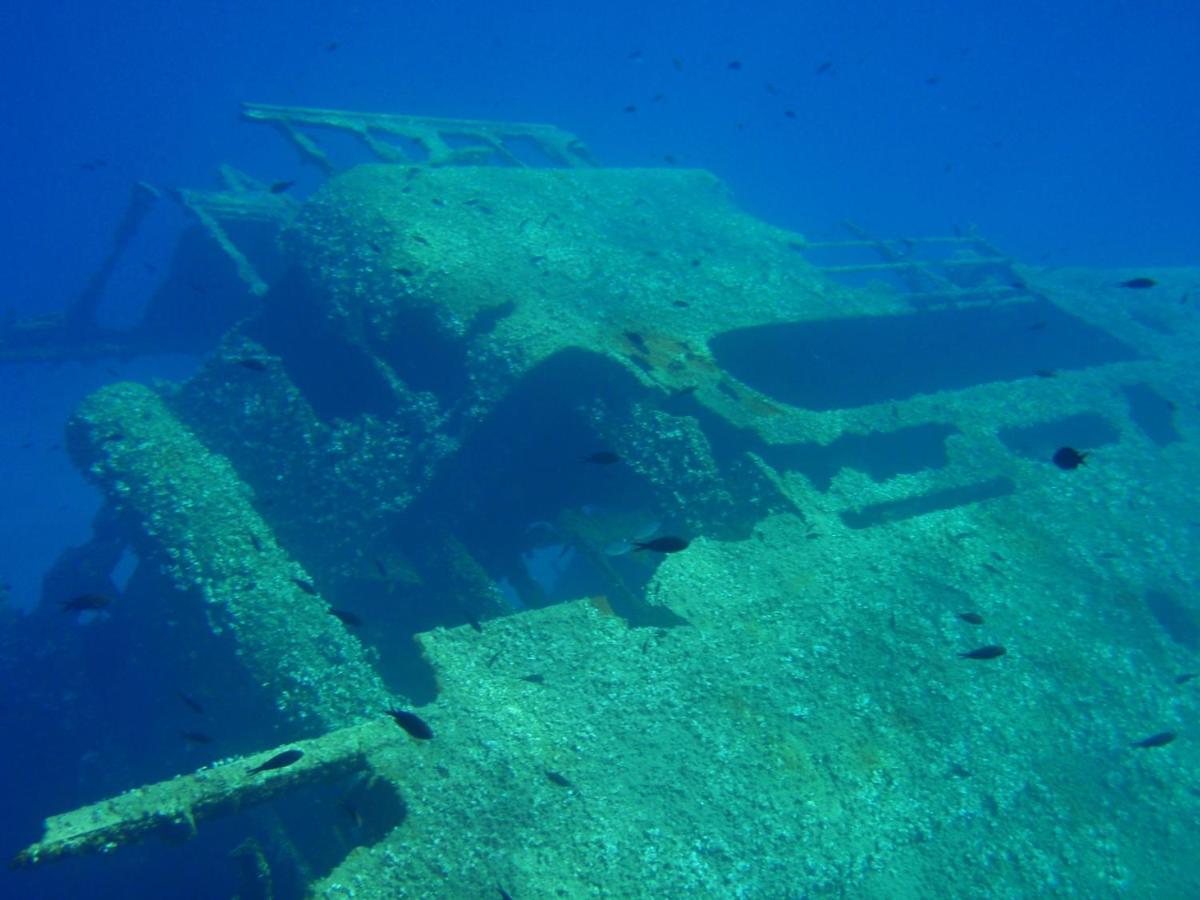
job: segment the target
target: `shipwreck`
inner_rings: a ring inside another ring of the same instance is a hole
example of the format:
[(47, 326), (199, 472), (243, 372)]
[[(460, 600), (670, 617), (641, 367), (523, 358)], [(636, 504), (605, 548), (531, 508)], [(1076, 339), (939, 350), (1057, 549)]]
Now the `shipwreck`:
[[(1112, 746), (1195, 719), (1197, 695), (1171, 691), (1171, 674), (1194, 667), (1194, 576), (1197, 530), (1186, 526), (1200, 431), (1193, 347), (1200, 333), (1189, 270), (1156, 270), (1157, 291), (1122, 291), (1122, 272), (1025, 267), (977, 234), (882, 239), (849, 223), (840, 239), (813, 241), (745, 214), (719, 179), (700, 169), (610, 169), (558, 127), (246, 105), (246, 119), (276, 129), (321, 176), (305, 197), (226, 166), (221, 190), (135, 188), (110, 258), (62, 315), (0, 327), (0, 362), (72, 360), (173, 351), (206, 354), (194, 376), (179, 384), (112, 383), (85, 400), (67, 426), (72, 460), (105, 497), (92, 542), (71, 552), (104, 576), (127, 553), (137, 566), (119, 602), (165, 683), (229, 700), (248, 737), (195, 766), (52, 815), (14, 862), (24, 868), (163, 838), (177, 842), (295, 794), (332, 812), (259, 818), (234, 856), (240, 896), (387, 897), (781, 896), (983, 894), (995, 865), (1031, 893), (1070, 866), (1079, 891), (1100, 897), (1121, 883), (1200, 894), (1138, 847), (1152, 832), (1164, 858), (1197, 858), (1197, 834), (1179, 825), (1197, 804), (1158, 751), (1113, 756)], [(182, 202), (194, 219), (141, 322), (122, 330), (96, 324), (104, 283), (148, 209)], [(436, 736), (416, 741), (386, 715), (394, 707), (417, 710)], [(654, 533), (685, 536), (687, 550), (665, 555), (630, 548)], [(1063, 444), (1090, 451), (1086, 465), (1067, 474), (1049, 462)], [(251, 775), (254, 765), (289, 748), (303, 751), (295, 765)], [(1005, 657), (980, 663), (957, 655), (985, 642), (1006, 645)], [(1118, 821), (1110, 809), (1132, 797), (1159, 797)], [(372, 158), (349, 166), (336, 157), (340, 140)]]

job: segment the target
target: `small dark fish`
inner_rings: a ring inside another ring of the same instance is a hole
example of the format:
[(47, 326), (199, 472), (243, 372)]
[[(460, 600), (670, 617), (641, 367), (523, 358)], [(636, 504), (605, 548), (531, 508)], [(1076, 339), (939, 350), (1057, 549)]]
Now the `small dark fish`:
[(295, 184), (295, 182), (290, 180), (280, 180), (272, 183), (269, 187), (269, 192), (273, 194), (279, 194), (285, 192)]
[(1155, 287), (1157, 283), (1154, 279), (1147, 277), (1136, 277), (1134, 278), (1120, 282), (1118, 286), (1130, 289), (1147, 289)]
[(304, 753), (298, 749), (290, 749), (277, 754), (261, 764), (248, 770), (248, 774), (256, 774), (261, 772), (283, 768), (293, 764), (303, 757)]
[(1056, 377), (1057, 374), (1055, 370), (1049, 369), (1036, 369), (1033, 374), (1040, 378), (1051, 378)]
[(686, 301), (682, 300), (675, 300), (671, 302), (673, 307), (682, 309), (684, 308), (688, 308), (690, 304)]
[(1087, 452), (1082, 452), (1070, 447), (1062, 447), (1055, 452), (1052, 458), (1053, 463), (1059, 468), (1063, 470), (1073, 470), (1084, 464), (1089, 453)]
[(388, 715), (403, 729), (412, 737), (422, 740), (431, 740), (434, 735), (432, 730), (428, 724), (414, 713), (399, 709), (388, 710)]
[(942, 80), (941, 76), (937, 75), (931, 75), (925, 79), (925, 84), (929, 86), (933, 86), (939, 84)]
[(266, 371), (268, 369), (266, 362), (258, 358), (249, 357), (236, 360), (236, 364), (251, 371), (260, 372)]
[(380, 575), (385, 578), (388, 577), (388, 572), (383, 562), (377, 557), (373, 557), (373, 562)]
[(1044, 329), (1048, 323), (1043, 320), (1039, 320), (1029, 325), (1027, 330), (1032, 331), (1036, 331)]
[(735, 59), (727, 62), (727, 69), (736, 71), (742, 69), (742, 64), (740, 60)]
[(333, 42), (329, 42), (325, 47), (326, 52), (333, 52), (337, 51), (340, 47), (340, 43), (335, 41)]
[(980, 660), (988, 660), (997, 658), (1006, 655), (1006, 650), (1003, 646), (997, 645), (986, 645), (976, 649), (958, 654), (960, 658)]
[(668, 164), (673, 166), (677, 164), (678, 160), (674, 155), (670, 154), (665, 154), (663, 157), (664, 162)]
[(314, 583), (309, 580), (296, 578), (292, 577), (292, 582), (304, 592), (311, 595), (316, 595), (318, 591)]
[(342, 609), (331, 608), (327, 611), (349, 627), (359, 627), (363, 625), (363, 621), (360, 617), (353, 613)]
[(1175, 684), (1184, 684), (1200, 676), (1200, 673), (1183, 673), (1176, 676), (1174, 680)]
[(632, 331), (624, 331), (623, 335), (640, 353), (649, 354), (649, 348), (643, 336), (636, 332)]
[(688, 548), (690, 541), (679, 537), (665, 536), (647, 541), (633, 542), (634, 551), (649, 550), (665, 554), (678, 552)]
[(343, 798), (338, 805), (350, 818), (355, 828), (362, 829), (364, 821), (360, 810), (349, 799)]
[(984, 623), (984, 619), (982, 615), (976, 612), (962, 612), (957, 615), (958, 617), (965, 622), (975, 625), (981, 625)]
[(186, 693), (179, 691), (178, 695), (182, 702), (195, 713), (199, 715), (205, 715), (205, 709), (196, 699)]
[(501, 886), (497, 884), (496, 888), (499, 894), (500, 900), (513, 900), (512, 896)]
[(470, 626), (475, 632), (482, 633), (483, 630), (482, 625), (478, 619), (473, 616), (470, 616), (467, 621)]
[(583, 462), (600, 465), (611, 465), (621, 461), (620, 456), (613, 452), (609, 451), (598, 451), (587, 456), (582, 459)]
[(629, 104), (624, 107), (623, 110), (626, 113), (635, 113), (637, 110), (637, 106), (633, 104)]
[(97, 594), (83, 594), (70, 599), (59, 602), (63, 613), (69, 613), (89, 611), (97, 611), (105, 608), (111, 603), (110, 598)]
[(786, 108), (783, 113), (785, 117), (791, 119), (795, 119), (798, 117), (796, 111), (790, 108)]
[(191, 731), (181, 732), (181, 736), (186, 740), (193, 743), (202, 744), (206, 744), (211, 743), (213, 739), (209, 736), (201, 732)]
[(248, 536), (251, 543), (255, 550), (259, 552), (263, 552), (263, 545), (260, 539), (254, 533), (249, 533)]
[(533, 684), (543, 684), (545, 681), (544, 675), (538, 673), (534, 673), (523, 677), (522, 680)]
[(1177, 735), (1173, 732), (1168, 731), (1164, 731), (1135, 742), (1129, 745), (1134, 748), (1146, 749), (1160, 747), (1167, 745), (1174, 741)]
[(573, 784), (564, 776), (562, 774), (552, 770), (545, 770), (546, 777), (553, 783), (561, 787), (568, 788), (573, 787)]
[(824, 60), (815, 68), (815, 74), (820, 75), (831, 72), (833, 68), (833, 62), (830, 60)]
[(678, 58), (673, 58), (672, 61), (673, 68), (677, 71), (681, 72), (684, 66), (682, 60)]

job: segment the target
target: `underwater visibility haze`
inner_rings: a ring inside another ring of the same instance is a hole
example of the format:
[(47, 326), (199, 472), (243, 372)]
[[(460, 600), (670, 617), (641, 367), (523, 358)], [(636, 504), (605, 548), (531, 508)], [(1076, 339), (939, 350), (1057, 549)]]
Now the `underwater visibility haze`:
[(7, 139), (2, 148), (4, 314), (0, 336), (0, 770), (4, 791), (0, 896), (19, 898), (659, 898), (1200, 897), (1200, 508), (1200, 320), (1197, 11), (1177, 0), (692, 4), (126, 3), (49, 7), (19, 0), (0, 13)]

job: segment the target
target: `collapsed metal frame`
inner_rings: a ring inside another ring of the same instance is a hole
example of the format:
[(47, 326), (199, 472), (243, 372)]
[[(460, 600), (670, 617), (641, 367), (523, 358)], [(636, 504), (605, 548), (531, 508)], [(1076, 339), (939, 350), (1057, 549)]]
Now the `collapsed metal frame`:
[[(437, 166), (460, 165), (486, 165), (495, 160), (508, 165), (527, 168), (529, 164), (509, 145), (519, 141), (528, 142), (558, 166), (579, 167), (596, 165), (585, 145), (577, 136), (552, 125), (383, 114), (244, 103), (242, 113), (244, 119), (272, 124), (301, 154), (304, 159), (315, 164), (327, 175), (335, 174), (339, 168), (308, 132), (311, 128), (337, 131), (357, 137), (381, 162)], [(392, 139), (396, 138), (409, 142), (409, 149)]]
[[(314, 133), (339, 133), (357, 138), (380, 163), (432, 166), (500, 165), (530, 168), (535, 162), (564, 167), (591, 167), (596, 165), (585, 144), (576, 135), (551, 125), (368, 113), (247, 103), (241, 109), (244, 120), (273, 126), (298, 150), (303, 160), (313, 164), (327, 177), (341, 170)], [(133, 186), (129, 202), (114, 234), (113, 247), (91, 276), (81, 294), (60, 313), (0, 322), (0, 364), (91, 360), (104, 357), (133, 357), (164, 351), (153, 327), (107, 328), (98, 323), (98, 308), (108, 283), (143, 222), (163, 192), (140, 180)], [(252, 297), (262, 297), (270, 287), (253, 263), (229, 235), (230, 225), (255, 222), (271, 230), (284, 227), (299, 206), (287, 193), (273, 191), (270, 184), (225, 165), (219, 168), (222, 187), (215, 190), (181, 189), (170, 193), (189, 211), (228, 258)], [(526, 160), (518, 145), (534, 148), (541, 160)]]
[[(381, 163), (438, 167), (476, 165), (531, 167), (534, 161), (523, 158), (515, 145), (532, 146), (549, 165), (578, 168), (598, 165), (578, 136), (552, 125), (370, 113), (252, 103), (244, 103), (242, 118), (274, 127), (308, 161), (328, 177), (342, 170), (317, 138), (321, 132), (353, 136)], [(897, 276), (907, 288), (905, 299), (917, 308), (975, 302), (998, 303), (1037, 297), (1014, 268), (1015, 261), (976, 233), (947, 236), (879, 238), (853, 223), (843, 223), (851, 239), (805, 242), (796, 248), (807, 255), (827, 251), (871, 251), (880, 258), (878, 262), (815, 266), (833, 280), (872, 272)], [(133, 357), (163, 350), (151, 328), (111, 329), (98, 324), (97, 310), (108, 281), (162, 192), (145, 182), (137, 182), (114, 236), (113, 248), (89, 279), (82, 293), (61, 313), (0, 323), (0, 363), (89, 360), (108, 356)], [(269, 184), (223, 164), (218, 171), (223, 186), (215, 190), (180, 189), (172, 192), (232, 263), (237, 276), (253, 298), (265, 295), (269, 284), (229, 234), (231, 224), (256, 223), (268, 229), (282, 229), (299, 207), (286, 192), (273, 192)], [(948, 247), (963, 252), (949, 259), (921, 260), (913, 252), (929, 247)], [(956, 275), (964, 273), (990, 274), (996, 276), (984, 284), (966, 287)]]
[[(807, 255), (823, 251), (871, 251), (880, 258), (878, 262), (823, 265), (813, 262), (819, 271), (832, 278), (875, 273), (894, 275), (908, 288), (904, 298), (918, 309), (940, 306), (973, 303), (989, 304), (1032, 299), (1038, 296), (1015, 269), (1016, 261), (974, 231), (950, 236), (883, 238), (873, 235), (857, 224), (847, 221), (841, 226), (853, 236), (849, 239), (807, 242), (798, 248)], [(948, 248), (958, 253), (947, 258), (922, 260), (914, 254), (926, 248)], [(989, 279), (983, 284), (969, 287), (961, 285), (963, 274)]]

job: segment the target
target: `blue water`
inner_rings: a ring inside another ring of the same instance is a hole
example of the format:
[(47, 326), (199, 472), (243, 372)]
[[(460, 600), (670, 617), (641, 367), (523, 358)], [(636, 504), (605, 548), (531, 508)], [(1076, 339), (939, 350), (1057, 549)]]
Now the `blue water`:
[[(948, 234), (973, 228), (1020, 261), (1046, 267), (1128, 268), (1193, 265), (1200, 242), (1200, 182), (1195, 169), (1200, 137), (1200, 12), (1187, 0), (959, 2), (783, 3), (651, 3), (614, 0), (598, 4), (223, 2), (49, 4), (10, 0), (0, 12), (1, 193), (5, 206), (0, 253), (3, 314), (21, 318), (59, 311), (78, 294), (107, 251), (136, 179), (163, 189), (216, 187), (216, 166), (227, 162), (266, 181), (295, 180), (301, 196), (322, 181), (281, 138), (238, 117), (241, 101), (437, 116), (552, 123), (581, 137), (604, 166), (696, 166), (717, 174), (751, 215), (815, 239), (834, 235), (844, 219), (886, 236)], [(112, 380), (184, 379), (199, 362), (188, 356), (153, 356), (129, 360), (0, 366), (0, 575), (15, 608), (37, 605), (43, 574), (64, 548), (85, 540), (99, 498), (69, 463), (63, 445), (63, 424), (78, 400)], [(169, 200), (154, 207), (106, 292), (102, 318), (113, 325), (134, 321), (162, 275), (187, 217)], [(78, 748), (40, 754), (26, 748), (0, 774), (10, 815), (0, 829), (0, 851), (12, 852), (32, 838), (36, 819), (80, 800), (71, 790), (22, 790), (31, 769), (39, 783), (52, 782), (58, 764), (75, 784)], [(203, 854), (172, 850), (170, 859), (146, 852), (148, 897), (171, 884), (172, 866), (204, 868)], [(123, 694), (101, 741), (118, 741), (154, 724), (133, 711)], [(74, 872), (104, 873), (101, 865), (0, 890), (69, 896)], [(195, 881), (186, 896), (220, 896), (227, 883)], [(72, 714), (47, 700), (47, 722)], [(129, 664), (120, 646), (92, 650)], [(120, 896), (120, 883), (102, 883), (100, 896)], [(174, 758), (150, 779), (184, 769)], [(93, 779), (84, 795), (104, 794)], [(55, 740), (51, 726), (37, 740)]]

